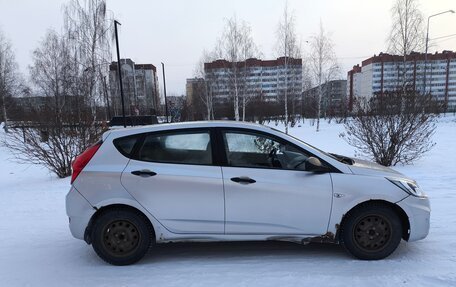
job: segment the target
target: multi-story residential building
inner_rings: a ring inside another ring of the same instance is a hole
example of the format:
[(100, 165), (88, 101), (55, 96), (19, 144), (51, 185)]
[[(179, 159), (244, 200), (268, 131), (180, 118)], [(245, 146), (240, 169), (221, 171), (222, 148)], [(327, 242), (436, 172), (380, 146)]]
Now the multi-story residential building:
[(354, 100), (356, 98), (361, 97), (361, 84), (362, 80), (361, 78), (363, 74), (361, 72), (361, 68), (358, 63), (358, 65), (354, 66), (353, 69), (348, 72), (347, 86), (347, 92), (346, 92), (348, 100), (348, 108), (350, 111), (353, 110)]
[[(321, 103), (321, 111), (322, 115), (339, 115), (345, 112), (346, 108), (347, 88), (347, 80), (333, 80), (321, 85), (322, 94)], [(303, 106), (311, 106), (318, 103), (319, 86), (303, 91)]]
[[(151, 64), (136, 64), (130, 59), (121, 59), (121, 66), (125, 109), (126, 113), (132, 115), (155, 115), (160, 108), (160, 98), (158, 90), (158, 81), (156, 67)], [(119, 79), (118, 77), (117, 62), (112, 62), (110, 66), (109, 81), (110, 79), (111, 105), (115, 115), (121, 115), (121, 100)]]
[(196, 78), (190, 78), (186, 80), (186, 96), (187, 112), (187, 116), (186, 114), (188, 120), (200, 120), (207, 119), (207, 108), (202, 99), (211, 100), (206, 98), (206, 83), (204, 79), (195, 77)]
[(375, 94), (382, 94), (388, 92), (395, 91), (401, 88), (404, 83), (409, 88), (422, 93), (428, 93), (445, 103), (450, 110), (456, 109), (456, 53), (451, 51), (442, 51), (444, 52), (427, 55), (427, 65), (424, 53), (412, 53), (406, 57), (405, 66), (403, 56), (381, 53), (363, 61), (361, 66), (354, 66), (352, 70), (348, 72), (347, 79), (347, 93), (349, 100), (349, 109), (353, 109), (353, 100), (358, 97), (363, 97), (368, 98)]
[(242, 62), (233, 63), (225, 60), (218, 60), (204, 64), (205, 77), (207, 82), (208, 88), (213, 95), (215, 102), (226, 102), (232, 98), (235, 88), (235, 82), (240, 95), (255, 96), (261, 96), (267, 101), (277, 101), (281, 100), (284, 94), (286, 85), (289, 96), (302, 94), (302, 59), (287, 58), (287, 69), (285, 63), (286, 57), (281, 57), (274, 60), (263, 60), (252, 58)]
[(186, 80), (186, 100), (188, 104), (190, 104), (194, 105), (206, 92), (206, 84), (204, 79), (195, 77), (196, 78), (190, 78)]

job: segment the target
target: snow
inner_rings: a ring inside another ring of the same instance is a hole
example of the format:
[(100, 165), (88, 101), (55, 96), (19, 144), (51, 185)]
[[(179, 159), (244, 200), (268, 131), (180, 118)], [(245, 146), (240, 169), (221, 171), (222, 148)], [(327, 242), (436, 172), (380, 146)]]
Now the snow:
[[(395, 167), (400, 171), (416, 179), (420, 185), (430, 196), (433, 209), (430, 234), (425, 240), (409, 243), (402, 242), (396, 252), (385, 260), (369, 262), (356, 260), (346, 254), (341, 247), (334, 245), (311, 244), (305, 246), (280, 242), (200, 243), (168, 244), (157, 247), (141, 261), (134, 266), (116, 267), (105, 264), (85, 242), (73, 238), (68, 228), (64, 200), (69, 187), (69, 178), (59, 179), (40, 166), (19, 164), (12, 161), (9, 151), (0, 146), (0, 210), (2, 215), (0, 221), (0, 286), (236, 286), (367, 286), (456, 286), (456, 163), (454, 136), (456, 129), (456, 118), (448, 116), (440, 119), (434, 139), (437, 144), (434, 149), (413, 165)], [(290, 133), (324, 150), (352, 156), (355, 150), (337, 136), (343, 129), (343, 125), (323, 123), (319, 133), (306, 122), (290, 129)]]

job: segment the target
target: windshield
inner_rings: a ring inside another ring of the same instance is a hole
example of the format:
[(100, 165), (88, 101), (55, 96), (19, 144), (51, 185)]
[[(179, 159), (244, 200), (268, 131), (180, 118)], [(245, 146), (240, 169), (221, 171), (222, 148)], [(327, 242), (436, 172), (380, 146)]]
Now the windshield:
[(338, 160), (337, 157), (333, 156), (333, 155), (322, 150), (316, 147), (311, 145), (296, 137), (289, 134), (286, 134), (283, 132), (274, 128), (270, 127), (273, 130), (281, 133), (298, 141), (316, 150), (321, 153), (322, 153), (327, 156), (332, 158)]
[(327, 156), (340, 162), (345, 164), (352, 165), (354, 164), (354, 160), (351, 158), (341, 155), (326, 152), (316, 147), (309, 144), (294, 136), (287, 134), (286, 134), (283, 132), (274, 128), (270, 127), (272, 130), (277, 131), (300, 142), (310, 147)]

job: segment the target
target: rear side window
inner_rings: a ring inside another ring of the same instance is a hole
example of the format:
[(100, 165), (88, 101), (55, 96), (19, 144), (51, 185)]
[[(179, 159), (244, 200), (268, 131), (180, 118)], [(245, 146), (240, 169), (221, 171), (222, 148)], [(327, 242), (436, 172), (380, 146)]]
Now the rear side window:
[(170, 163), (191, 164), (208, 165), (212, 164), (212, 155), (210, 137), (209, 131), (196, 132), (187, 132), (151, 134), (146, 137), (142, 146), (139, 151), (138, 159), (142, 161), (157, 162)]
[(136, 143), (140, 137), (140, 135), (131, 135), (133, 136), (128, 136), (115, 139), (113, 142), (114, 145), (120, 153), (129, 158), (133, 157), (132, 156), (133, 149)]

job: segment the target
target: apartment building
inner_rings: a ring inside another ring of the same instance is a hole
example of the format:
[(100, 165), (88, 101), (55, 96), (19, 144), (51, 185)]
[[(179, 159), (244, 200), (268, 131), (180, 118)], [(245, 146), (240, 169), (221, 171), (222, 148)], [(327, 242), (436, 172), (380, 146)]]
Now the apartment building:
[(396, 91), (405, 82), (409, 88), (413, 89), (421, 93), (428, 93), (447, 104), (449, 110), (456, 110), (456, 53), (452, 51), (442, 51), (444, 52), (427, 55), (427, 61), (424, 53), (412, 53), (406, 57), (405, 66), (403, 56), (381, 53), (363, 61), (361, 66), (357, 65), (347, 73), (347, 93), (349, 101), (349, 109), (353, 109), (353, 100), (358, 97), (368, 98), (375, 94), (382, 94), (386, 92)]
[[(121, 64), (122, 78), (124, 97), (124, 101), (126, 113), (132, 115), (155, 115), (160, 108), (160, 98), (158, 90), (158, 81), (156, 67), (151, 64), (136, 64), (130, 59), (120, 59)], [(121, 115), (121, 104), (120, 85), (118, 75), (118, 71), (117, 62), (112, 62), (109, 67), (110, 71), (109, 74), (110, 90), (112, 101), (111, 105), (115, 115)]]
[[(331, 80), (321, 85), (322, 94), (321, 103), (321, 111), (322, 115), (326, 115), (330, 116), (335, 115), (339, 115), (346, 111), (347, 84), (347, 80)], [(303, 105), (312, 105), (318, 103), (319, 86), (310, 89), (303, 92)]]
[(205, 78), (208, 86), (214, 97), (214, 102), (224, 102), (228, 101), (233, 97), (235, 81), (240, 95), (255, 96), (261, 96), (266, 101), (279, 101), (283, 96), (287, 85), (288, 95), (300, 95), (302, 92), (302, 59), (280, 57), (274, 60), (264, 60), (253, 58), (245, 60), (247, 61), (233, 63), (225, 60), (218, 60), (208, 63), (204, 63)]

